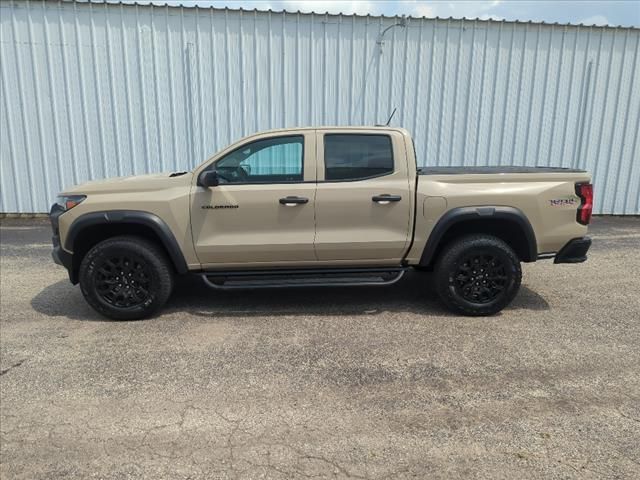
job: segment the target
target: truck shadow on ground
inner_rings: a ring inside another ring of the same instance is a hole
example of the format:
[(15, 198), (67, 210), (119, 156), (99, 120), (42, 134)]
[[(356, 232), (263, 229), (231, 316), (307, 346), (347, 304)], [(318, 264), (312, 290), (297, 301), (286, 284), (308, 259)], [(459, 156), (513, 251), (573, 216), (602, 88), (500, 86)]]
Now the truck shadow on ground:
[[(205, 317), (223, 316), (241, 318), (289, 315), (316, 316), (353, 316), (400, 312), (424, 315), (455, 316), (443, 307), (434, 290), (431, 274), (410, 272), (403, 280), (391, 286), (371, 287), (317, 287), (227, 291), (211, 290), (197, 275), (180, 278), (171, 298), (160, 314), (183, 314)], [(92, 310), (84, 300), (79, 288), (73, 286), (65, 279), (45, 288), (32, 299), (31, 305), (37, 312), (50, 317), (62, 316), (78, 320), (101, 321), (107, 320)], [(549, 310), (549, 305), (543, 297), (523, 285), (519, 294), (505, 312), (515, 309), (538, 310)]]

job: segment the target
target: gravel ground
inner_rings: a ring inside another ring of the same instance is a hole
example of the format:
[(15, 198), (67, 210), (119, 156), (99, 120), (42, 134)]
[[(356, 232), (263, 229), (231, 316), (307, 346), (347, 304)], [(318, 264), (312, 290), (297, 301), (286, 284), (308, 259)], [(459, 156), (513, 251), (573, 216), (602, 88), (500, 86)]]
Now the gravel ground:
[(640, 218), (597, 218), (591, 230), (594, 242), (589, 261), (581, 265), (553, 265), (549, 260), (524, 266), (523, 288), (512, 306), (492, 318), (453, 317), (442, 308), (429, 287), (430, 275), (414, 273), (392, 287), (287, 290), (222, 293), (208, 290), (195, 279), (182, 280), (163, 314), (153, 320), (126, 323), (104, 320), (87, 307), (78, 288), (68, 283), (65, 270), (50, 261), (49, 226), (44, 220), (3, 220), (1, 226), (0, 420), (1, 424), (0, 475), (3, 479), (65, 478), (298, 478), (308, 476), (347, 478), (639, 478), (640, 470)]

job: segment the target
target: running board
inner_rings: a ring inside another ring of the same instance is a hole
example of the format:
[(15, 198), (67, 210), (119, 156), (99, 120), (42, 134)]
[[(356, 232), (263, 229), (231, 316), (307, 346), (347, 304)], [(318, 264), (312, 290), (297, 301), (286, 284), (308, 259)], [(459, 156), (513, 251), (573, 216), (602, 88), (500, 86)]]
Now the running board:
[(343, 286), (371, 286), (390, 285), (400, 281), (407, 269), (406, 267), (382, 268), (356, 268), (334, 269), (305, 269), (289, 270), (206, 272), (201, 274), (206, 285), (212, 288), (221, 290), (275, 288)]

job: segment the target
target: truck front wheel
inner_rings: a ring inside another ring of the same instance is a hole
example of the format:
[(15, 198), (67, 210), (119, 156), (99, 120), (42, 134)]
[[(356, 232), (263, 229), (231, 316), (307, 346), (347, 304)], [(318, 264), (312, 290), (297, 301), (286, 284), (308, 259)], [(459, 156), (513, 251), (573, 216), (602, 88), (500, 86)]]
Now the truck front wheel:
[(91, 248), (80, 263), (79, 278), (81, 290), (87, 302), (99, 313), (110, 318), (120, 320), (133, 320), (149, 317), (164, 305), (172, 292), (174, 281), (172, 268), (163, 250), (156, 244), (140, 237), (130, 236), (117, 236), (103, 241)]
[(521, 282), (522, 272), (518, 257), (510, 246), (498, 238), (488, 235), (469, 235), (457, 239), (443, 251), (435, 267), (435, 278), (438, 294), (447, 307), (457, 313), (472, 316), (486, 316), (499, 312), (511, 302), (518, 292)]

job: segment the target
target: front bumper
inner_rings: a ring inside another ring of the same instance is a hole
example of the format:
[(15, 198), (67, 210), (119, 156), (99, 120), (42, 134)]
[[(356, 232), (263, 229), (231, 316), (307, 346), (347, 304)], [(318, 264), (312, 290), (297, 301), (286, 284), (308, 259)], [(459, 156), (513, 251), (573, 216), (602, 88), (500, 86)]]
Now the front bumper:
[(554, 263), (580, 263), (587, 260), (587, 254), (592, 242), (589, 237), (581, 237), (569, 241), (555, 256)]
[(73, 267), (73, 255), (63, 249), (60, 241), (59, 230), (59, 217), (64, 211), (56, 204), (54, 204), (51, 209), (49, 216), (51, 223), (53, 232), (52, 239), (53, 248), (52, 253), (52, 258), (55, 263), (64, 267), (67, 269), (71, 283), (76, 284), (78, 283)]

